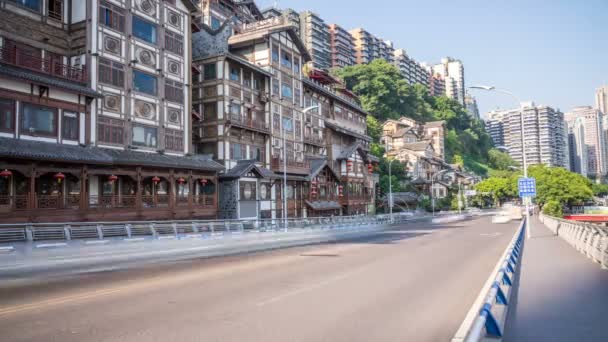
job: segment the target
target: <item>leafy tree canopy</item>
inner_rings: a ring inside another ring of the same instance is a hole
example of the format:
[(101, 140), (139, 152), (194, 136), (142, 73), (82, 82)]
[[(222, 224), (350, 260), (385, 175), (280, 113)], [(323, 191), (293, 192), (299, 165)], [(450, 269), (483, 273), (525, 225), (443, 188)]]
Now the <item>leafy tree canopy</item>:
[(427, 89), (422, 85), (418, 84), (410, 86), (401, 74), (397, 67), (381, 59), (377, 59), (368, 64), (352, 66), (334, 70), (334, 74), (345, 82), (346, 87), (350, 89), (360, 98), (363, 108), (374, 116), (371, 120), (368, 116), (368, 133), (377, 143), (381, 133), (381, 123), (387, 119), (398, 119), (403, 116), (409, 117), (422, 122), (445, 120), (447, 128), (445, 140), (446, 158), (448, 162), (463, 163), (465, 167), (473, 167), (472, 171), (486, 176), (488, 167), (476, 164), (487, 164), (489, 156), (488, 152), (492, 145), (491, 139), (484, 129), (483, 123), (479, 120), (471, 117), (460, 103), (445, 96), (434, 97), (429, 95)]

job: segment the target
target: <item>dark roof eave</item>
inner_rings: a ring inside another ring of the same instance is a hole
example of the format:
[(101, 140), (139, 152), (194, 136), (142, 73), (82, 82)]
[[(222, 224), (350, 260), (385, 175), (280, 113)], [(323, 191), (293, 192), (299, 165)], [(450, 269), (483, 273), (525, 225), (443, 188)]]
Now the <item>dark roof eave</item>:
[(0, 64), (0, 76), (4, 76), (18, 79), (46, 86), (59, 88), (66, 91), (72, 92), (94, 98), (103, 98), (102, 94), (84, 85), (66, 80), (41, 74), (28, 70), (6, 65)]
[(324, 88), (319, 86), (309, 79), (305, 78), (302, 78), (302, 82), (309, 86), (313, 87), (317, 90), (322, 92), (326, 95), (331, 97), (335, 100), (341, 101), (340, 102), (340, 103), (350, 107), (350, 108), (355, 110), (366, 115), (366, 116), (370, 116), (371, 114), (362, 109), (362, 108), (355, 106), (347, 101), (346, 101), (340, 97)]

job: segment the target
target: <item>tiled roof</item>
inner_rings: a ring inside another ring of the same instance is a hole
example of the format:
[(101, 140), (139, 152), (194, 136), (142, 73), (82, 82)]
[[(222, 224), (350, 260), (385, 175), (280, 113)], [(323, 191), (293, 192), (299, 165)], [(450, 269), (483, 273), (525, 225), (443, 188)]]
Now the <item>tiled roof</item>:
[(337, 123), (332, 121), (333, 120), (326, 120), (325, 122), (325, 126), (338, 132), (352, 136), (366, 141), (370, 141), (373, 140), (369, 136), (359, 133), (353, 131), (347, 128), (341, 126)]
[(253, 171), (259, 174), (262, 178), (269, 179), (278, 177), (273, 172), (265, 168), (257, 166), (255, 160), (242, 160), (237, 162), (237, 165), (233, 167), (225, 173), (219, 177), (223, 179), (228, 179), (239, 178), (249, 172)]
[(338, 203), (334, 201), (313, 201), (305, 200), (305, 203), (312, 208), (312, 209), (321, 211), (322, 210), (331, 210), (340, 209), (341, 205)]
[(424, 123), (424, 127), (439, 127), (444, 125), (445, 123), (446, 122), (442, 120), (440, 121), (436, 121), (428, 122)]
[(11, 78), (15, 78), (32, 82), (47, 86), (55, 87), (91, 97), (102, 97), (102, 94), (84, 85), (59, 78), (50, 76), (24, 69), (3, 64), (0, 64), (0, 76), (5, 76)]
[(26, 159), (85, 163), (109, 165), (122, 165), (147, 166), (169, 168), (181, 168), (210, 171), (219, 171), (224, 169), (222, 165), (214, 161), (208, 156), (199, 155), (195, 156), (175, 156), (164, 154), (142, 152), (127, 150), (117, 150), (88, 146), (70, 145), (20, 139), (0, 138), (0, 157)]
[(432, 146), (430, 141), (420, 141), (416, 142), (403, 144), (403, 148), (408, 149), (414, 151), (424, 151), (430, 144), (432, 148)]
[(332, 167), (330, 167), (325, 158), (312, 158), (311, 160), (310, 158), (311, 166), (311, 173), (308, 177), (309, 180), (316, 176), (325, 166), (327, 166), (332, 174), (337, 178), (339, 178), (339, 177), (335, 172)]

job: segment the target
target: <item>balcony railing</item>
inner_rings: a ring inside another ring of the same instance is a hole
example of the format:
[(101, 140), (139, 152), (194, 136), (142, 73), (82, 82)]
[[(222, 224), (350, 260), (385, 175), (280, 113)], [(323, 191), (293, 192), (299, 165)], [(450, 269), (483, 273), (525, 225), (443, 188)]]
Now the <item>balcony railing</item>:
[(12, 47), (10, 48), (0, 48), (0, 62), (46, 74), (50, 76), (62, 78), (71, 81), (81, 83), (87, 83), (87, 73), (85, 67), (77, 68), (64, 64), (57, 60), (48, 57), (42, 58), (31, 54), (17, 47)]
[(136, 195), (89, 195), (89, 207), (92, 208), (108, 209), (109, 208), (136, 208)]
[(72, 209), (79, 208), (80, 204), (80, 198), (81, 198), (79, 194), (73, 195), (65, 195), (65, 197), (60, 194), (58, 195), (36, 195), (37, 208), (42, 209)]
[(28, 209), (29, 195), (20, 195), (8, 196), (4, 195), (0, 197), (0, 211), (3, 209), (19, 210), (23, 210)]
[(286, 164), (288, 173), (309, 174), (311, 166), (309, 161), (303, 161), (299, 162), (289, 157), (286, 163), (281, 158), (277, 157), (273, 157), (271, 161), (271, 169), (274, 171), (283, 171), (285, 163)]
[(323, 137), (320, 137), (316, 135), (305, 135), (304, 138), (304, 142), (307, 143), (319, 145), (325, 145), (325, 142)]
[(236, 114), (230, 114), (228, 118), (233, 125), (235, 125), (246, 128), (249, 128), (265, 132), (269, 132), (270, 131), (268, 122), (263, 121), (259, 120), (255, 120)]

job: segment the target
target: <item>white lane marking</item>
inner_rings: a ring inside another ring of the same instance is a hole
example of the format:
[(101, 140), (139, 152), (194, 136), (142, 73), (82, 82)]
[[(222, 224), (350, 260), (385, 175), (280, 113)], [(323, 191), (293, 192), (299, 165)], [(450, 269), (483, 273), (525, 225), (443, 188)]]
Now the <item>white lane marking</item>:
[(259, 307), (274, 303), (283, 299), (289, 297), (296, 295), (319, 288), (331, 283), (348, 277), (356, 273), (360, 272), (360, 269), (355, 271), (349, 272), (333, 277), (327, 279), (309, 286), (303, 287), (287, 292), (257, 303)]
[(481, 233), (480, 236), (485, 236), (494, 237), (499, 236), (504, 234), (499, 232), (495, 232), (493, 233)]
[(3, 246), (1, 247), (0, 248), (0, 252), (10, 252), (14, 250), (14, 247), (12, 246)]
[(111, 242), (108, 240), (92, 240), (90, 241), (85, 241), (85, 244), (89, 245), (104, 244)]
[(123, 241), (130, 242), (134, 242), (143, 241), (146, 239), (142, 237), (140, 238), (124, 238)]
[(158, 239), (160, 240), (171, 239), (175, 239), (176, 237), (172, 235), (168, 235), (170, 236), (159, 236)]
[(45, 243), (41, 244), (37, 244), (36, 247), (37, 248), (45, 248), (62, 247), (67, 246), (67, 243)]

